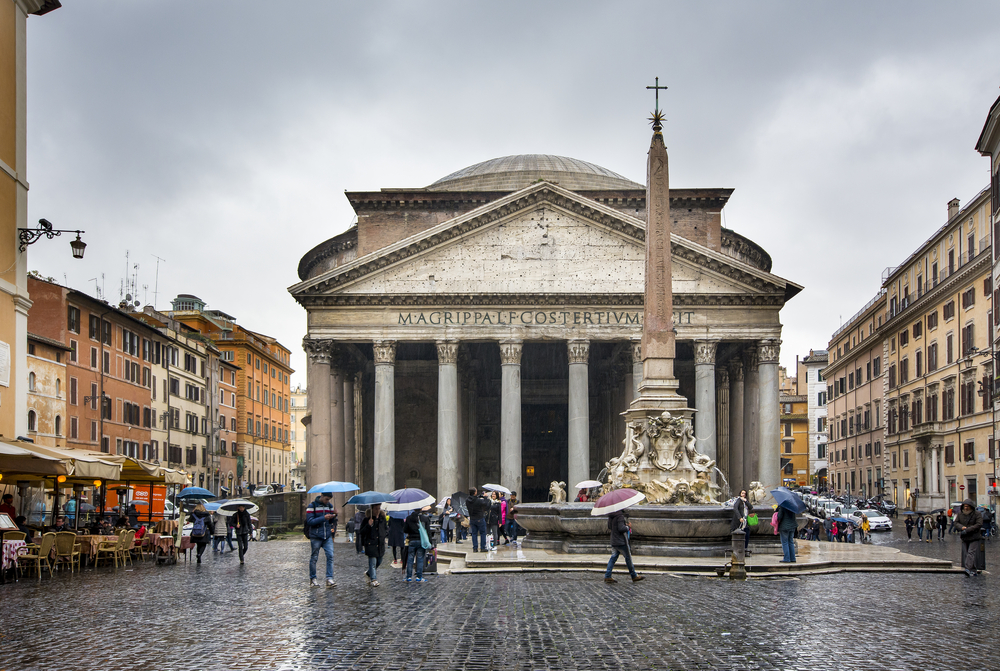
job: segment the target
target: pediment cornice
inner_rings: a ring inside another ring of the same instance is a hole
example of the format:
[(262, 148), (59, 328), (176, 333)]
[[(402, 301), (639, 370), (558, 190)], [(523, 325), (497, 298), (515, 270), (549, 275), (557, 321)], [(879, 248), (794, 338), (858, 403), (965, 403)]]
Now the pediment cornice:
[[(300, 296), (300, 302), (307, 307), (374, 306), (382, 307), (421, 306), (447, 307), (476, 306), (565, 306), (569, 305), (598, 306), (643, 307), (644, 298), (642, 293), (620, 294), (514, 294), (507, 293), (471, 294), (321, 294)], [(673, 304), (677, 307), (780, 307), (785, 302), (781, 293), (766, 294), (673, 294)]]

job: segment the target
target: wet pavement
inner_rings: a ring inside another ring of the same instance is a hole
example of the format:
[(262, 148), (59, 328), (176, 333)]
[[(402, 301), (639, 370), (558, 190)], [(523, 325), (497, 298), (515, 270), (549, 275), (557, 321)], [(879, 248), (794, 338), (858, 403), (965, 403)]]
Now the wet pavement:
[[(246, 565), (240, 566), (235, 555), (206, 555), (205, 563), (159, 566), (150, 561), (128, 569), (98, 568), (0, 586), (0, 669), (437, 669), (997, 669), (994, 640), (1000, 631), (1000, 582), (992, 572), (972, 579), (960, 574), (852, 573), (753, 580), (739, 584), (709, 576), (651, 575), (643, 582), (606, 585), (597, 573), (429, 575), (427, 584), (404, 583), (399, 570), (380, 569), (381, 588), (370, 588), (362, 575), (364, 563), (348, 543), (336, 543), (336, 588), (308, 587), (308, 544), (297, 539), (252, 544)], [(907, 543), (901, 527), (889, 534), (875, 534), (875, 544), (897, 545), (906, 552), (954, 560), (960, 546), (957, 535), (942, 543)], [(988, 567), (995, 556), (995, 541), (987, 548)]]

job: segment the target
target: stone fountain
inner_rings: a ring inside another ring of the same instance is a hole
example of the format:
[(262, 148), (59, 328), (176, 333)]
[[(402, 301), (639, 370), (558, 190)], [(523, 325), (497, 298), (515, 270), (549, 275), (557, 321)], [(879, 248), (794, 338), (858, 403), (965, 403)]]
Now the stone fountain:
[[(653, 134), (647, 164), (647, 207), (644, 317), (641, 349), (643, 374), (638, 396), (624, 414), (626, 433), (622, 454), (606, 463), (606, 482), (601, 493), (626, 486), (644, 492), (648, 503), (630, 509), (633, 534), (631, 544), (633, 553), (681, 556), (722, 556), (731, 543), (730, 530), (731, 510), (719, 504), (720, 488), (714, 481), (715, 460), (697, 451), (692, 419), (695, 411), (687, 406), (686, 398), (678, 394), (678, 381), (674, 375), (675, 341), (673, 310), (670, 207), (668, 157), (661, 131), (662, 114), (657, 108), (653, 117)], [(516, 510), (518, 524), (529, 531), (524, 546), (573, 553), (603, 552), (610, 546), (606, 517), (591, 517), (592, 503), (520, 504)]]

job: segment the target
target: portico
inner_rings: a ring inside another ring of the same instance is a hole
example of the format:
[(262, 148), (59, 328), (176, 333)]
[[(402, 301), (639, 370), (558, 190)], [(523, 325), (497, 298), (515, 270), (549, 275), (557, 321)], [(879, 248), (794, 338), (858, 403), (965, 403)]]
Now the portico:
[[(299, 264), (302, 281), (289, 290), (307, 310), (310, 408), (309, 483), (341, 478), (382, 491), (416, 485), (438, 496), (496, 480), (529, 500), (544, 500), (551, 480), (574, 483), (599, 476), (607, 461), (620, 453), (626, 427), (621, 416), (638, 392), (641, 372), (644, 254), (644, 188), (582, 161), (573, 163), (573, 175), (515, 170), (451, 178), (421, 190), (348, 194), (360, 216), (357, 226), (310, 251)], [(671, 205), (680, 220), (671, 239), (677, 390), (694, 410), (698, 451), (713, 457), (734, 487), (755, 480), (779, 483), (777, 364), (781, 305), (800, 288), (770, 273), (770, 258), (751, 241), (719, 225), (719, 212), (732, 191), (725, 189), (671, 190)], [(494, 180), (495, 191), (466, 191), (464, 178), (480, 188), (487, 177)]]

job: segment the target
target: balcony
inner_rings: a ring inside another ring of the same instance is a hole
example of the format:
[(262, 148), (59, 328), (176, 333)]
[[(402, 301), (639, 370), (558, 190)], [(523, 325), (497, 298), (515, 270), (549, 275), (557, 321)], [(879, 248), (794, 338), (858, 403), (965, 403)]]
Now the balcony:
[(946, 433), (943, 422), (926, 422), (921, 424), (917, 425), (912, 428), (912, 437), (916, 439), (924, 437), (930, 437), (943, 435)]

